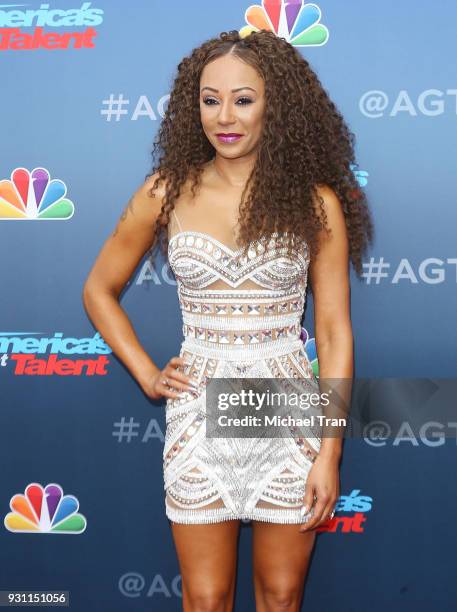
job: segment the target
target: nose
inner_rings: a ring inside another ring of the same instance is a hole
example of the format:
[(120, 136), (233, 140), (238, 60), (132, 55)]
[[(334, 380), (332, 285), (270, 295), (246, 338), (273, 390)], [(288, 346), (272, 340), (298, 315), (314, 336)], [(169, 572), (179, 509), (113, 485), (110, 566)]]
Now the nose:
[(235, 119), (233, 112), (233, 108), (230, 100), (227, 100), (221, 104), (219, 113), (218, 118), (218, 123), (225, 125), (233, 123)]

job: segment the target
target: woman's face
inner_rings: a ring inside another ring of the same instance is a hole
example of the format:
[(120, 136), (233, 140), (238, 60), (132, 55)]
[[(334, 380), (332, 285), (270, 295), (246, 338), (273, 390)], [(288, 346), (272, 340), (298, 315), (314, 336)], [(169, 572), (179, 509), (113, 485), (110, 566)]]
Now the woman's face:
[(256, 149), (262, 132), (265, 101), (264, 96), (264, 81), (254, 68), (232, 55), (225, 55), (209, 63), (203, 70), (200, 81), (200, 107), (202, 127), (209, 141), (220, 155), (227, 158), (237, 158), (248, 154)]

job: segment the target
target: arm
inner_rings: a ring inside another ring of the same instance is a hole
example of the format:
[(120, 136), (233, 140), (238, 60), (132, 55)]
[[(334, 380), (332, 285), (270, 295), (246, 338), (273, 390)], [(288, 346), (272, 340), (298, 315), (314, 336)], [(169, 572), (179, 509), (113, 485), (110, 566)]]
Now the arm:
[[(336, 194), (328, 187), (319, 187), (318, 194), (323, 198), (330, 235), (323, 229), (319, 235), (320, 251), (310, 264), (309, 272), (313, 295), (316, 345), (318, 356), (320, 389), (321, 393), (332, 389), (342, 401), (342, 407), (338, 403), (335, 409), (330, 403), (330, 411), (324, 410), (324, 416), (348, 418), (353, 372), (353, 340), (350, 309), (349, 248), (344, 214)], [(311, 470), (307, 483), (304, 504), (308, 510), (313, 506), (313, 495), (317, 495), (317, 500), (313, 516), (299, 531), (306, 531), (314, 528), (325, 522), (339, 496), (338, 464), (341, 456), (343, 427), (340, 431), (332, 426), (327, 429), (324, 425), (320, 451)], [(321, 209), (316, 202), (316, 211)]]
[[(169, 397), (178, 397), (177, 391), (168, 391), (167, 387), (156, 388), (161, 371), (142, 347), (127, 315), (119, 303), (120, 294), (144, 255), (152, 247), (153, 228), (160, 211), (165, 190), (162, 186), (157, 187), (155, 199), (147, 194), (157, 175), (152, 175), (131, 197), (114, 232), (105, 242), (85, 282), (83, 290), (83, 303), (90, 318), (102, 336), (117, 356), (125, 365), (143, 389), (150, 397), (157, 399), (162, 395)], [(176, 375), (167, 373), (167, 379), (174, 378), (185, 383), (189, 377), (176, 372)], [(173, 357), (175, 366), (181, 364), (181, 358)], [(180, 388), (176, 383), (176, 388), (187, 389), (187, 385), (181, 384)]]
[[(320, 236), (320, 250), (316, 258), (310, 263), (310, 279), (313, 295), (316, 345), (319, 365), (319, 378), (324, 381), (328, 379), (333, 388), (338, 381), (338, 394), (346, 403), (345, 415), (340, 410), (338, 417), (347, 416), (351, 382), (353, 375), (353, 339), (350, 310), (349, 248), (345, 220), (341, 205), (334, 191), (328, 187), (320, 187), (317, 193), (323, 198), (327, 217), (327, 224), (331, 231), (331, 236), (323, 230)], [(341, 454), (342, 438), (338, 436), (324, 436), (321, 443), (320, 455), (339, 460)]]

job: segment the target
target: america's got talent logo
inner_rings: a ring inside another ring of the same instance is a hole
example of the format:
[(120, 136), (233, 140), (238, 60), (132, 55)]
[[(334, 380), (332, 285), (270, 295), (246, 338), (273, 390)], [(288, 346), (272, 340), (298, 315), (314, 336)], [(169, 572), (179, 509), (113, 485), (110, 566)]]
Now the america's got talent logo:
[[(94, 39), (98, 33), (95, 27), (103, 22), (104, 10), (92, 7), (90, 2), (85, 2), (78, 8), (69, 8), (64, 9), (51, 7), (50, 3), (41, 3), (39, 7), (23, 9), (24, 4), (0, 4), (0, 51), (5, 50), (13, 51), (42, 49), (47, 50), (74, 49), (91, 48), (95, 47)], [(67, 28), (67, 31), (56, 32), (56, 28)]]
[(367, 513), (371, 511), (373, 507), (373, 497), (366, 495), (361, 495), (361, 489), (354, 489), (347, 495), (340, 495), (335, 506), (336, 515), (317, 528), (318, 532), (349, 534), (361, 534), (365, 532), (365, 524), (367, 521)]
[(12, 375), (19, 376), (41, 376), (48, 377), (52, 375), (59, 376), (107, 376), (110, 362), (107, 356), (113, 351), (97, 331), (93, 337), (76, 338), (71, 336), (66, 336), (61, 332), (56, 332), (51, 336), (36, 332), (6, 332), (0, 331), (0, 368), (11, 368)]

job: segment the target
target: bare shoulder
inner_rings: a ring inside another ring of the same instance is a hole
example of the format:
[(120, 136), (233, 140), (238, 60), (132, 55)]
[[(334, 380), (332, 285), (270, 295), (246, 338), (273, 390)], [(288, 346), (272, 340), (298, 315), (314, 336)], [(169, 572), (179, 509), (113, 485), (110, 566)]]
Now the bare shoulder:
[(165, 180), (163, 179), (159, 181), (159, 172), (156, 172), (147, 178), (144, 182), (139, 188), (137, 192), (138, 196), (144, 198), (144, 199), (149, 198), (156, 200), (156, 202), (161, 204), (163, 197), (165, 196), (166, 190)]
[(325, 217), (325, 224), (330, 231), (329, 235), (324, 229), (320, 232), (320, 239), (329, 238), (334, 235), (344, 240), (346, 237), (346, 223), (343, 208), (340, 199), (332, 188), (325, 184), (320, 184), (316, 186), (316, 193), (317, 197), (314, 198), (314, 208), (321, 221), (323, 216)]
[(317, 184), (316, 187), (317, 198), (315, 198), (315, 205), (318, 212), (320, 209), (320, 203), (322, 200), (326, 214), (333, 216), (343, 215), (342, 205), (337, 195), (333, 189), (329, 186), (325, 184)]
[(86, 281), (84, 290), (86, 294), (95, 291), (104, 290), (118, 295), (134, 271), (143, 256), (152, 247), (154, 240), (154, 226), (161, 209), (165, 188), (162, 180), (156, 187), (154, 185), (159, 175), (155, 174), (148, 178), (134, 191), (124, 209), (114, 231), (105, 242)]
[(349, 249), (348, 236), (346, 221), (342, 205), (339, 198), (335, 192), (329, 185), (322, 185), (316, 186), (317, 197), (315, 199), (315, 209), (322, 222), (325, 218), (325, 226), (329, 232), (322, 228), (319, 234), (319, 252), (311, 263), (311, 276), (315, 284), (322, 278), (327, 279), (331, 278), (335, 274), (341, 274), (343, 270), (347, 267)]
[(154, 225), (157, 218), (159, 216), (165, 192), (165, 188), (164, 181), (160, 181), (155, 187), (156, 180), (158, 177), (158, 173), (154, 173), (143, 182), (134, 192), (127, 203), (122, 213), (118, 224), (113, 235), (115, 235), (121, 230), (121, 223), (127, 220), (131, 222), (131, 224), (144, 226), (149, 229)]

